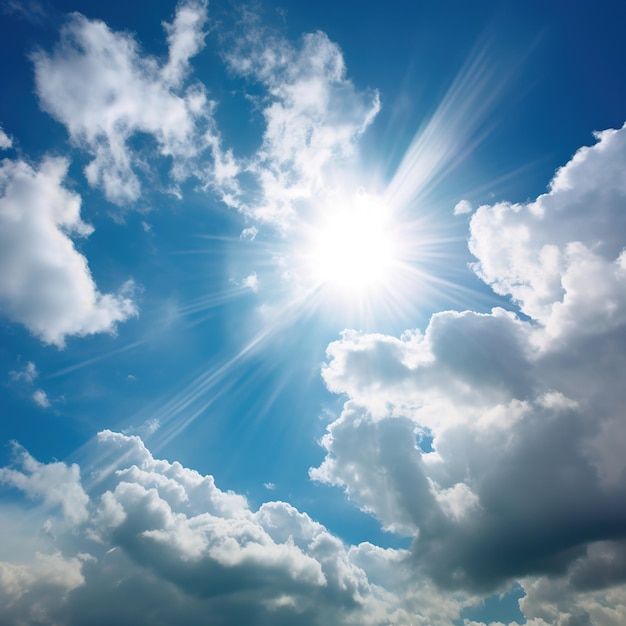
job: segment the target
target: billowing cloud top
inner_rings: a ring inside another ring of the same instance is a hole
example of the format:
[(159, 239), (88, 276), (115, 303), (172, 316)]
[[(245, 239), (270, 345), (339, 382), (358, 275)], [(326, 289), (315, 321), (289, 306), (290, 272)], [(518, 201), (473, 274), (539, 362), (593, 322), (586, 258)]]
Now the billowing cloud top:
[[(477, 258), (474, 270), (500, 294), (512, 296), (526, 318), (498, 308), (487, 314), (448, 311), (434, 314), (425, 332), (409, 332), (399, 338), (348, 331), (328, 348), (329, 361), (322, 372), (329, 390), (349, 396), (341, 417), (331, 425), (322, 443), (328, 454), (322, 465), (310, 471), (314, 479), (341, 486), (358, 506), (376, 516), (388, 530), (415, 537), (411, 550), (414, 567), (447, 588), (488, 592), (512, 580), (543, 576), (527, 587), (532, 590), (522, 604), (527, 616), (538, 618), (537, 624), (557, 623), (555, 615), (603, 613), (599, 604), (610, 604), (607, 588), (625, 583), (626, 465), (622, 452), (626, 439), (623, 419), (625, 358), (626, 260), (624, 233), (626, 128), (596, 134), (597, 144), (580, 150), (555, 176), (548, 193), (527, 204), (482, 206), (472, 215), (470, 248)], [(551, 589), (561, 605), (538, 609), (540, 589)], [(592, 623), (618, 624), (605, 616)], [(583, 592), (598, 591), (593, 602)]]
[[(324, 459), (309, 472), (313, 480), (343, 489), (352, 503), (375, 518), (405, 549), (384, 548), (366, 542), (351, 546), (289, 502), (273, 501), (256, 506), (240, 494), (218, 488), (213, 477), (153, 455), (139, 437), (103, 430), (83, 464), (39, 461), (16, 442), (11, 465), (0, 469), (0, 484), (34, 502), (27, 515), (17, 502), (0, 506), (0, 526), (12, 540), (0, 550), (0, 620), (10, 624), (268, 624), (450, 625), (486, 594), (522, 588), (520, 607), (531, 626), (616, 625), (626, 623), (626, 386), (626, 127), (596, 133), (594, 145), (580, 149), (555, 175), (546, 193), (532, 201), (478, 206), (468, 221), (474, 273), (503, 300), (490, 312), (442, 311), (433, 314), (425, 328), (393, 336), (347, 329), (328, 346), (322, 376), (328, 390), (346, 401), (321, 441)], [(167, 189), (180, 196), (180, 184), (190, 178), (251, 221), (240, 235), (251, 246), (260, 221), (274, 225), (287, 237), (301, 206), (314, 201), (380, 110), (378, 92), (357, 90), (347, 76), (341, 49), (322, 32), (308, 33), (295, 45), (251, 23), (233, 35), (223, 58), (234, 75), (263, 88), (255, 102), (266, 125), (252, 154), (242, 157), (224, 148), (207, 88), (192, 76), (192, 59), (202, 51), (208, 26), (206, 1), (181, 2), (171, 23), (163, 24), (168, 53), (161, 59), (143, 52), (134, 37), (76, 13), (68, 17), (55, 47), (32, 54), (40, 106), (65, 127), (73, 146), (87, 153), (86, 181), (118, 206), (130, 206), (143, 196), (149, 158), (166, 165)], [(36, 165), (20, 155), (0, 163), (0, 264), (1, 311), (45, 342), (62, 348), (68, 337), (115, 331), (118, 324), (138, 314), (130, 278), (116, 293), (101, 293), (77, 244), (94, 230), (81, 214), (81, 197), (67, 185), (68, 159), (46, 155)], [(468, 142), (487, 109), (478, 90), (459, 83), (410, 147), (389, 184), (385, 196), (405, 207), (449, 170), (457, 141)], [(33, 389), (38, 369), (31, 360), (8, 375), (41, 409), (55, 405), (43, 389)], [(256, 293), (264, 284), (253, 270), (236, 282)], [(0, 128), (0, 149), (13, 150), (13, 139)], [(457, 215), (473, 213), (464, 199), (452, 211)], [(466, 85), (482, 75), (477, 65), (464, 76)], [(150, 435), (161, 426), (157, 415), (144, 430)], [(146, 150), (136, 140), (141, 134), (150, 138)]]
[[(625, 129), (598, 134), (598, 144), (581, 150), (557, 174), (547, 194), (528, 204), (483, 206), (471, 217), (471, 242), (479, 274), (514, 296), (529, 318), (497, 308), (487, 314), (448, 311), (434, 314), (425, 332), (407, 332), (399, 338), (348, 331), (329, 347), (323, 377), (330, 390), (348, 396), (342, 415), (330, 425), (322, 443), (328, 456), (310, 475), (316, 480), (341, 486), (357, 506), (377, 517), (388, 531), (413, 538), (410, 550), (383, 549), (368, 543), (348, 547), (320, 524), (285, 502), (268, 502), (254, 510), (241, 495), (217, 489), (213, 478), (153, 457), (138, 437), (103, 431), (85, 484), (76, 465), (42, 464), (17, 447), (15, 467), (2, 469), (0, 480), (44, 504), (46, 547), (22, 565), (2, 563), (4, 613), (14, 619), (34, 620), (34, 611), (68, 624), (123, 620), (140, 606), (144, 624), (165, 624), (176, 615), (186, 623), (267, 623), (450, 624), (476, 596), (519, 582), (527, 594), (519, 604), (532, 625), (584, 623), (617, 626), (626, 613), (626, 473), (622, 408), (626, 401), (624, 389), (623, 252), (612, 224), (619, 223), (625, 196), (620, 177), (609, 174), (626, 166)], [(562, 229), (558, 216), (578, 211), (576, 220)], [(596, 210), (584, 214), (578, 199), (582, 197)]]
[(92, 479), (85, 484), (77, 467), (59, 463), (41, 464), (17, 446), (15, 467), (0, 469), (0, 481), (25, 492), (30, 498), (44, 500), (46, 551), (32, 555), (32, 560), (21, 565), (0, 562), (0, 576), (4, 586), (0, 598), (3, 615), (12, 621), (55, 620), (68, 624), (125, 623), (135, 613), (144, 624), (169, 624), (175, 618), (185, 624), (289, 624), (317, 624), (342, 622), (364, 624), (406, 623), (421, 603), (430, 623), (441, 624), (458, 612), (458, 603), (442, 601), (436, 607), (431, 598), (438, 593), (425, 580), (423, 589), (411, 590), (407, 551), (382, 549), (367, 543), (349, 547), (314, 520), (285, 502), (267, 502), (254, 511), (243, 496), (219, 490), (211, 476), (203, 476), (176, 463), (155, 459), (138, 437), (103, 431), (98, 435), (97, 463), (88, 469)]

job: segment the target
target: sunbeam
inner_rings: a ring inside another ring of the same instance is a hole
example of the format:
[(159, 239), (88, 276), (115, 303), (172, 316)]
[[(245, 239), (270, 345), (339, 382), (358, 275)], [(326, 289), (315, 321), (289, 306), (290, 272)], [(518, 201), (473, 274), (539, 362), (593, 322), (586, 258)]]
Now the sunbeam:
[(406, 2), (146, 0), (94, 2), (74, 0), (0, 0), (0, 267), (0, 624), (27, 626), (166, 625), (488, 626), (626, 625), (626, 420), (626, 185), (625, 2), (569, 2), (566, 10), (536, 1)]

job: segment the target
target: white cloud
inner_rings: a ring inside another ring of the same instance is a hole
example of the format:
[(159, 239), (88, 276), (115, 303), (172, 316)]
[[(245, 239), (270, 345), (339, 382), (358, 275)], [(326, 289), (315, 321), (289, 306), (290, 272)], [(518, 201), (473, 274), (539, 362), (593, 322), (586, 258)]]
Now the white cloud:
[[(524, 205), (499, 204), (480, 207), (472, 217), (470, 247), (478, 259), (475, 270), (499, 293), (512, 296), (530, 320), (496, 308), (489, 314), (447, 311), (434, 314), (424, 332), (410, 331), (400, 337), (344, 331), (340, 340), (329, 344), (323, 377), (329, 390), (347, 396), (343, 412), (330, 426), (322, 442), (327, 454), (322, 464), (310, 472), (314, 479), (342, 487), (357, 506), (377, 517), (388, 530), (413, 537), (412, 566), (444, 588), (488, 592), (529, 575), (541, 575), (542, 585), (563, 587), (563, 604), (539, 611), (530, 591), (522, 606), (532, 624), (621, 623), (626, 564), (622, 530), (626, 522), (626, 488), (626, 461), (621, 453), (626, 437), (624, 423), (626, 352), (625, 216), (626, 128), (598, 134), (598, 144), (580, 150), (556, 175), (548, 193)], [(423, 438), (432, 439), (432, 448), (420, 449)]]
[[(138, 170), (145, 166), (143, 155), (132, 148), (133, 138), (142, 133), (152, 136), (156, 142), (158, 155), (172, 160), (171, 175), (178, 183), (193, 173), (208, 186), (219, 187), (222, 194), (232, 194), (234, 190), (232, 177), (238, 171), (229, 152), (222, 152), (212, 117), (213, 103), (208, 100), (205, 88), (197, 82), (184, 88), (184, 78), (189, 70), (189, 59), (200, 51), (204, 44), (204, 27), (206, 20), (206, 2), (190, 0), (179, 4), (173, 24), (165, 24), (169, 50), (168, 61), (162, 65), (153, 57), (142, 55), (132, 35), (113, 32), (102, 21), (90, 20), (79, 14), (72, 14), (62, 29), (60, 42), (51, 54), (39, 50), (33, 56), (37, 92), (42, 107), (66, 127), (73, 142), (91, 154), (93, 159), (85, 171), (89, 184), (102, 188), (108, 200), (123, 205), (140, 198), (141, 188)], [(213, 157), (214, 164), (211, 168), (203, 155), (207, 150)]]
[(22, 381), (31, 385), (38, 376), (38, 371), (35, 364), (29, 361), (22, 370), (10, 371), (9, 374), (13, 381)]
[(42, 408), (49, 408), (51, 404), (49, 400), (45, 391), (41, 389), (36, 389), (33, 394), (32, 397), (35, 403)]
[(497, 293), (511, 296), (523, 312), (539, 322), (545, 329), (545, 343), (560, 338), (564, 341), (575, 333), (592, 333), (623, 324), (626, 318), (626, 262), (624, 233), (626, 229), (626, 214), (623, 209), (626, 186), (623, 175), (626, 164), (626, 128), (596, 133), (597, 142), (594, 146), (581, 148), (571, 160), (555, 174), (549, 192), (526, 204), (499, 203), (492, 206), (479, 207), (471, 221), (470, 249), (477, 258), (475, 270)]
[(380, 106), (378, 93), (359, 93), (347, 77), (341, 49), (321, 31), (304, 35), (298, 49), (288, 42), (254, 26), (247, 25), (246, 33), (238, 40), (234, 50), (226, 58), (231, 68), (238, 73), (264, 86), (268, 96), (260, 101), (266, 125), (262, 145), (249, 164), (249, 170), (255, 175), (260, 187), (259, 197), (248, 201), (246, 209), (256, 218), (285, 226), (294, 215), (298, 202), (311, 200), (315, 191), (326, 187), (329, 183), (328, 169), (331, 163), (336, 166), (353, 152), (356, 141), (378, 113)]
[[(261, 85), (265, 92), (256, 101), (266, 123), (260, 148), (247, 159), (236, 158), (232, 151), (224, 148), (213, 115), (216, 103), (208, 98), (206, 88), (200, 82), (187, 80), (191, 73), (190, 60), (204, 48), (207, 2), (190, 0), (179, 3), (173, 22), (164, 24), (168, 45), (168, 59), (164, 62), (144, 54), (131, 34), (113, 32), (105, 23), (74, 13), (61, 30), (60, 41), (50, 53), (40, 50), (33, 54), (36, 88), (42, 108), (67, 127), (72, 142), (93, 157), (84, 172), (90, 185), (102, 188), (108, 199), (122, 206), (139, 200), (142, 191), (141, 172), (147, 170), (147, 157), (161, 156), (171, 162), (170, 174), (173, 183), (163, 186), (180, 196), (179, 183), (193, 175), (205, 190), (214, 190), (226, 205), (243, 211), (255, 219), (268, 221), (282, 228), (288, 226), (302, 202), (310, 202), (321, 189), (327, 190), (338, 170), (353, 153), (356, 142), (381, 108), (377, 92), (359, 93), (347, 77), (342, 52), (323, 32), (305, 34), (298, 47), (244, 19), (242, 33), (224, 56), (231, 71)], [(154, 138), (157, 154), (135, 148), (135, 139), (143, 134)], [(242, 173), (253, 180), (244, 194), (238, 179)], [(253, 227), (246, 230), (244, 237), (254, 235)]]
[(256, 272), (252, 272), (245, 278), (243, 280), (241, 284), (243, 287), (251, 289), (255, 294), (258, 290), (259, 283), (258, 278)]
[(164, 27), (166, 31), (169, 50), (169, 56), (167, 64), (162, 69), (163, 80), (174, 87), (179, 86), (189, 70), (189, 60), (198, 54), (204, 46), (204, 27), (206, 22), (207, 0), (186, 0), (178, 4), (175, 18), (172, 24), (164, 23)]
[(454, 206), (453, 214), (456, 215), (468, 214), (472, 212), (472, 206), (470, 202), (466, 200), (461, 200)]
[[(33, 385), (35, 380), (39, 374), (34, 362), (27, 362), (23, 369), (8, 372), (12, 381), (24, 383), (29, 386)], [(42, 408), (49, 408), (51, 404), (45, 390), (38, 388), (32, 394), (32, 398), (35, 403)]]
[(256, 237), (258, 233), (258, 229), (256, 227), (252, 226), (253, 227), (248, 227), (243, 229), (240, 236), (243, 239), (248, 239), (252, 242)]
[(83, 523), (87, 518), (87, 511), (88, 497), (80, 484), (80, 471), (77, 465), (68, 466), (63, 463), (57, 462), (42, 465), (25, 450), (15, 443), (14, 448), (15, 461), (20, 469), (0, 468), (0, 482), (21, 490), (31, 499), (42, 499), (49, 507), (61, 506), (65, 518), (73, 524)]
[(128, 282), (118, 295), (100, 293), (93, 281), (85, 257), (77, 251), (69, 236), (86, 237), (92, 232), (93, 228), (80, 219), (80, 197), (61, 186), (69, 165), (64, 159), (48, 157), (36, 168), (21, 160), (4, 160), (0, 166), (0, 264), (7, 269), (0, 276), (0, 299), (4, 312), (15, 321), (23, 324), (33, 333), (47, 343), (63, 346), (66, 336), (73, 335), (81, 336), (101, 332), (114, 332), (116, 323), (137, 314), (137, 310), (129, 295), (133, 284)]
[(69, 592), (81, 586), (84, 582), (82, 571), (83, 564), (90, 560), (90, 556), (82, 554), (67, 559), (58, 551), (51, 554), (36, 553), (31, 563), (17, 564), (0, 561), (0, 614), (4, 623), (11, 624), (57, 624), (54, 614), (66, 603)]
[(11, 137), (6, 134), (4, 130), (0, 126), (0, 149), (9, 149), (13, 146), (13, 142)]
[[(319, 523), (285, 502), (267, 502), (254, 511), (243, 496), (219, 489), (211, 476), (204, 476), (179, 464), (153, 458), (139, 438), (105, 431), (98, 435), (98, 450), (89, 469), (89, 499), (80, 486), (78, 468), (61, 463), (41, 464), (20, 449), (24, 470), (2, 469), (2, 480), (25, 491), (31, 497), (48, 498), (50, 505), (58, 502), (61, 493), (66, 518), (72, 510), (83, 526), (67, 529), (47, 513), (46, 536), (53, 544), (48, 553), (23, 564), (0, 562), (0, 578), (6, 582), (0, 594), (0, 620), (22, 618), (25, 624), (37, 623), (27, 607), (38, 605), (42, 615), (55, 615), (56, 623), (70, 625), (94, 622), (121, 623), (133, 614), (133, 624), (163, 624), (173, 623), (222, 625), (236, 623), (275, 624), (358, 624), (366, 626), (411, 623), (442, 626), (458, 618), (462, 599), (444, 597), (427, 581), (418, 581), (409, 574), (409, 552), (362, 544), (348, 547)], [(35, 582), (43, 560), (56, 568), (41, 585)], [(78, 486), (82, 495), (70, 504)], [(56, 584), (57, 594), (49, 596)], [(49, 489), (53, 476), (55, 489)]]

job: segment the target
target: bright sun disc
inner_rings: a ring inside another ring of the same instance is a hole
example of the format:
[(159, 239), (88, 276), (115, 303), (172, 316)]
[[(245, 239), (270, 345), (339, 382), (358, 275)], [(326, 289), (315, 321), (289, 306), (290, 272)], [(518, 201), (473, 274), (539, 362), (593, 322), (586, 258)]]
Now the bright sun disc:
[(393, 238), (390, 231), (389, 214), (385, 206), (366, 194), (360, 193), (349, 206), (339, 208), (326, 216), (314, 230), (309, 261), (315, 281), (319, 284), (332, 286), (353, 292), (368, 291), (378, 286), (386, 279), (394, 261), (394, 253)]

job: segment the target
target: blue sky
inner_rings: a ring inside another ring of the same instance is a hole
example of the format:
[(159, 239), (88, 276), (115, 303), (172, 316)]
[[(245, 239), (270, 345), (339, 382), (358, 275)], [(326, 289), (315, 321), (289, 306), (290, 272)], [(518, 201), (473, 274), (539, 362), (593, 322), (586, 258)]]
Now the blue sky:
[(509, 2), (289, 2), (64, 2), (3, 0), (0, 6), (2, 94), (0, 101), (0, 407), (0, 621), (9, 624), (403, 624), (483, 626), (618, 625), (626, 620), (626, 486), (624, 403), (626, 304), (626, 154), (623, 3)]

